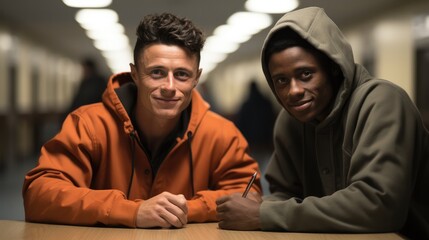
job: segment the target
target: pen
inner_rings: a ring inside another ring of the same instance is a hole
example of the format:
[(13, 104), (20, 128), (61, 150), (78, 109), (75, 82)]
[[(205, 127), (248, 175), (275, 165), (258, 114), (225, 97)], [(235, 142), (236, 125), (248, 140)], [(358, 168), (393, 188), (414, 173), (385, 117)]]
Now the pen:
[(248, 183), (246, 188), (242, 195), (243, 198), (246, 198), (248, 193), (250, 189), (253, 184), (254, 180), (256, 179), (257, 173), (256, 171), (252, 176), (249, 182)]

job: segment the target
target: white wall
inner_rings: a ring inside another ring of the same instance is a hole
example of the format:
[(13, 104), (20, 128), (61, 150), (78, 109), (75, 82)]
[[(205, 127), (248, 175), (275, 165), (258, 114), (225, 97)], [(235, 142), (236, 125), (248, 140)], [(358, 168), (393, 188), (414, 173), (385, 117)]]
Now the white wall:
[(8, 74), (7, 64), (6, 64), (8, 60), (7, 55), (7, 51), (12, 43), (12, 41), (11, 37), (4, 29), (0, 29), (0, 113), (6, 112), (9, 110), (8, 99), (10, 98), (8, 88), (9, 90), (9, 85), (7, 80)]
[[(38, 112), (61, 112), (66, 108), (75, 92), (76, 86), (81, 77), (81, 66), (78, 62), (58, 54), (46, 47), (35, 44), (32, 40), (20, 35), (15, 35), (10, 30), (0, 27), (0, 114), (6, 114), (11, 109), (10, 94), (10, 67), (15, 65), (16, 69), (15, 95), (16, 111), (19, 113), (29, 113), (37, 109)], [(32, 94), (37, 91), (37, 100)], [(34, 75), (38, 76), (37, 82)]]
[(414, 4), (386, 13), (382, 13), (376, 18), (367, 20), (346, 29), (345, 34), (349, 39), (354, 50), (356, 62), (361, 63), (366, 53), (368, 46), (373, 45), (371, 49), (374, 51), (374, 70), (373, 74), (378, 77), (389, 80), (402, 87), (409, 95), (413, 100), (415, 95), (414, 66), (415, 68), (415, 45), (413, 29), (413, 20), (417, 15), (429, 13), (429, 2), (425, 3), (423, 2), (418, 4)]

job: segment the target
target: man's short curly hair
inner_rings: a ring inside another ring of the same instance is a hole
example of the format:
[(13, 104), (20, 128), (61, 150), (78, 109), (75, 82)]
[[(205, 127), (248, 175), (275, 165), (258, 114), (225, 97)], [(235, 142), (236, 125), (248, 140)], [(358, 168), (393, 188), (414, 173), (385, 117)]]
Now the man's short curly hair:
[(160, 43), (168, 45), (176, 45), (184, 48), (192, 54), (197, 54), (198, 64), (200, 60), (200, 53), (204, 45), (205, 40), (202, 31), (195, 26), (188, 18), (181, 18), (169, 13), (149, 15), (145, 16), (138, 26), (136, 31), (137, 39), (134, 49), (134, 63), (137, 65), (138, 58), (141, 50), (146, 46), (153, 43)]

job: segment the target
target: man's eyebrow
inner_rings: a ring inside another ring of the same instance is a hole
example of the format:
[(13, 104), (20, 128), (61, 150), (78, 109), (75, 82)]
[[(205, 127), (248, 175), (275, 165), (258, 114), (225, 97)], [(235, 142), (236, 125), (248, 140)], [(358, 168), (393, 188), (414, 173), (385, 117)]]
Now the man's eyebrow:
[(175, 69), (175, 71), (178, 70), (184, 71), (188, 71), (192, 72), (193, 70), (189, 68), (182, 67), (178, 67), (180, 68)]
[(300, 66), (295, 68), (294, 71), (295, 72), (305, 70), (311, 68), (309, 66), (305, 65), (304, 66)]
[(146, 65), (146, 68), (151, 68), (149, 69), (158, 68), (166, 68), (162, 65), (155, 65), (149, 66), (151, 65)]
[(273, 74), (272, 73), (271, 78), (273, 78), (281, 76), (285, 76), (285, 74), (283, 73), (278, 73), (277, 74)]

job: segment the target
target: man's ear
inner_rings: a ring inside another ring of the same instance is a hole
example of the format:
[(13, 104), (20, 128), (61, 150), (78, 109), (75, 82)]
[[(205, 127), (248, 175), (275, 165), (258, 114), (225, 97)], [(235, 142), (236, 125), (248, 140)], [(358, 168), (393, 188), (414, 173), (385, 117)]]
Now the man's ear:
[(136, 82), (138, 79), (138, 72), (136, 66), (132, 63), (130, 63), (129, 66), (130, 66), (130, 70), (133, 81), (136, 83)]
[(198, 83), (202, 73), (202, 69), (200, 69), (202, 68), (198, 69), (197, 75), (194, 82), (193, 87), (197, 87), (196, 86)]

